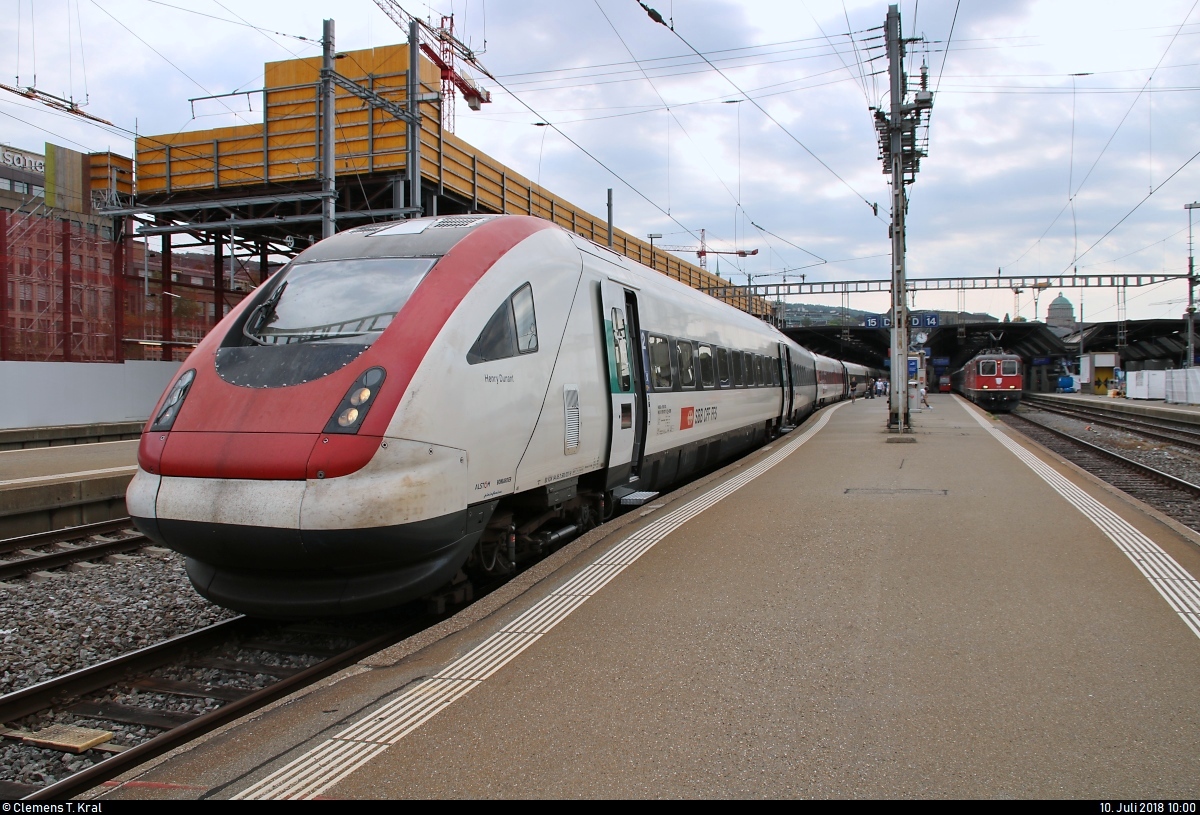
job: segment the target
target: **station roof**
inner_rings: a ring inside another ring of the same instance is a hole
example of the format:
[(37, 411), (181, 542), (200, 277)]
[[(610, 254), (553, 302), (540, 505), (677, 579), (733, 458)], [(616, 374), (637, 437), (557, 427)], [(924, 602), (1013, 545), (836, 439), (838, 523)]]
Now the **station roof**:
[(1124, 322), (1125, 337), (1122, 345), (1118, 324), (1114, 322), (1099, 323), (1087, 326), (1082, 332), (1076, 332), (1065, 337), (1064, 341), (1077, 352), (1082, 334), (1084, 351), (1119, 351), (1123, 361), (1138, 361), (1154, 359), (1180, 360), (1186, 356), (1187, 340), (1187, 325), (1184, 319), (1151, 319)]
[[(930, 329), (926, 346), (931, 357), (948, 357), (951, 370), (957, 369), (977, 353), (985, 349), (999, 347), (1028, 359), (1035, 357), (1072, 355), (1074, 350), (1040, 322), (982, 322), (946, 326)], [(882, 367), (890, 349), (890, 334), (889, 329), (837, 326), (785, 327), (784, 333), (798, 343), (817, 353), (873, 367)]]
[[(976, 323), (943, 326), (931, 329), (925, 346), (932, 357), (947, 357), (951, 370), (956, 370), (977, 353), (988, 348), (1000, 348), (1017, 354), (1028, 360), (1037, 357), (1074, 356), (1078, 354), (1081, 332), (1085, 351), (1119, 352), (1125, 362), (1157, 359), (1180, 360), (1187, 354), (1187, 323), (1182, 319), (1125, 321), (1123, 338), (1117, 322), (1096, 323), (1060, 338), (1042, 322)], [(827, 325), (784, 328), (783, 332), (796, 342), (820, 354), (873, 367), (883, 367), (891, 343), (888, 329)]]

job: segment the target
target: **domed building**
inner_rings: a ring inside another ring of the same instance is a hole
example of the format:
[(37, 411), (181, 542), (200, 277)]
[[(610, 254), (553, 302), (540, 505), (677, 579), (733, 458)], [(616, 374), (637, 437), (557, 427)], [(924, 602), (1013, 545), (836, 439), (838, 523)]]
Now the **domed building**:
[(1048, 305), (1046, 321), (1047, 326), (1063, 328), (1074, 328), (1076, 324), (1074, 314), (1073, 304), (1061, 293)]

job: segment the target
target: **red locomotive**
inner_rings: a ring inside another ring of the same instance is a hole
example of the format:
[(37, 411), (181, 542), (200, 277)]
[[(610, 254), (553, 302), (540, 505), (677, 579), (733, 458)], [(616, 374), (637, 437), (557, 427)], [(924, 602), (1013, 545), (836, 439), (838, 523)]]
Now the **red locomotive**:
[(1023, 363), (1019, 356), (998, 350), (986, 350), (976, 355), (962, 368), (952, 374), (951, 379), (953, 390), (989, 411), (1002, 412), (1012, 411), (1020, 402), (1023, 386)]

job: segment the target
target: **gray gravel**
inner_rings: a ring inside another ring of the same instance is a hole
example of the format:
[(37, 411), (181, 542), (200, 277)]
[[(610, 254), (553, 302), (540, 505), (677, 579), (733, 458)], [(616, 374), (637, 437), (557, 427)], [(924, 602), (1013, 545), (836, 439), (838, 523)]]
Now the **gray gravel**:
[(1023, 406), (1018, 411), (1052, 428), (1062, 431), (1166, 473), (1196, 484), (1200, 484), (1200, 452), (1166, 442), (1142, 438), (1137, 435), (1049, 412)]
[(17, 581), (0, 585), (0, 696), (233, 616), (231, 612), (198, 596), (185, 575), (182, 556), (162, 550), (143, 550), (141, 554), (80, 572), (56, 571), (50, 579)]
[[(93, 664), (232, 617), (234, 613), (210, 603), (195, 592), (185, 574), (181, 555), (152, 548), (77, 572), (58, 570), (45, 580), (29, 579), (0, 585), (0, 694), (7, 694)], [(106, 757), (95, 750), (75, 756), (6, 740), (0, 742), (0, 779), (38, 786), (55, 782)], [(103, 728), (114, 733), (113, 744), (131, 746), (155, 735), (158, 731), (139, 726), (92, 722), (63, 713), (37, 715), (11, 724), (33, 732), (56, 722)], [(97, 700), (127, 704), (145, 703), (150, 695), (154, 707), (200, 713), (220, 704), (211, 699), (181, 699), (138, 693)], [(250, 677), (247, 685), (257, 685)]]

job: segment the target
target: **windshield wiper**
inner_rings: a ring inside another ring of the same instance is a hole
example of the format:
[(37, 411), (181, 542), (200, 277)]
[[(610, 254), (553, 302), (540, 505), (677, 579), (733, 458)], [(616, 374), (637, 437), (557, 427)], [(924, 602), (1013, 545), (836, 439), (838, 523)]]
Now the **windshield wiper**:
[(277, 305), (290, 281), (285, 281), (277, 287), (265, 301), (257, 306), (254, 311), (246, 321), (243, 328), (243, 335), (257, 344), (262, 345), (268, 344), (261, 337), (261, 331), (277, 318), (276, 310)]

